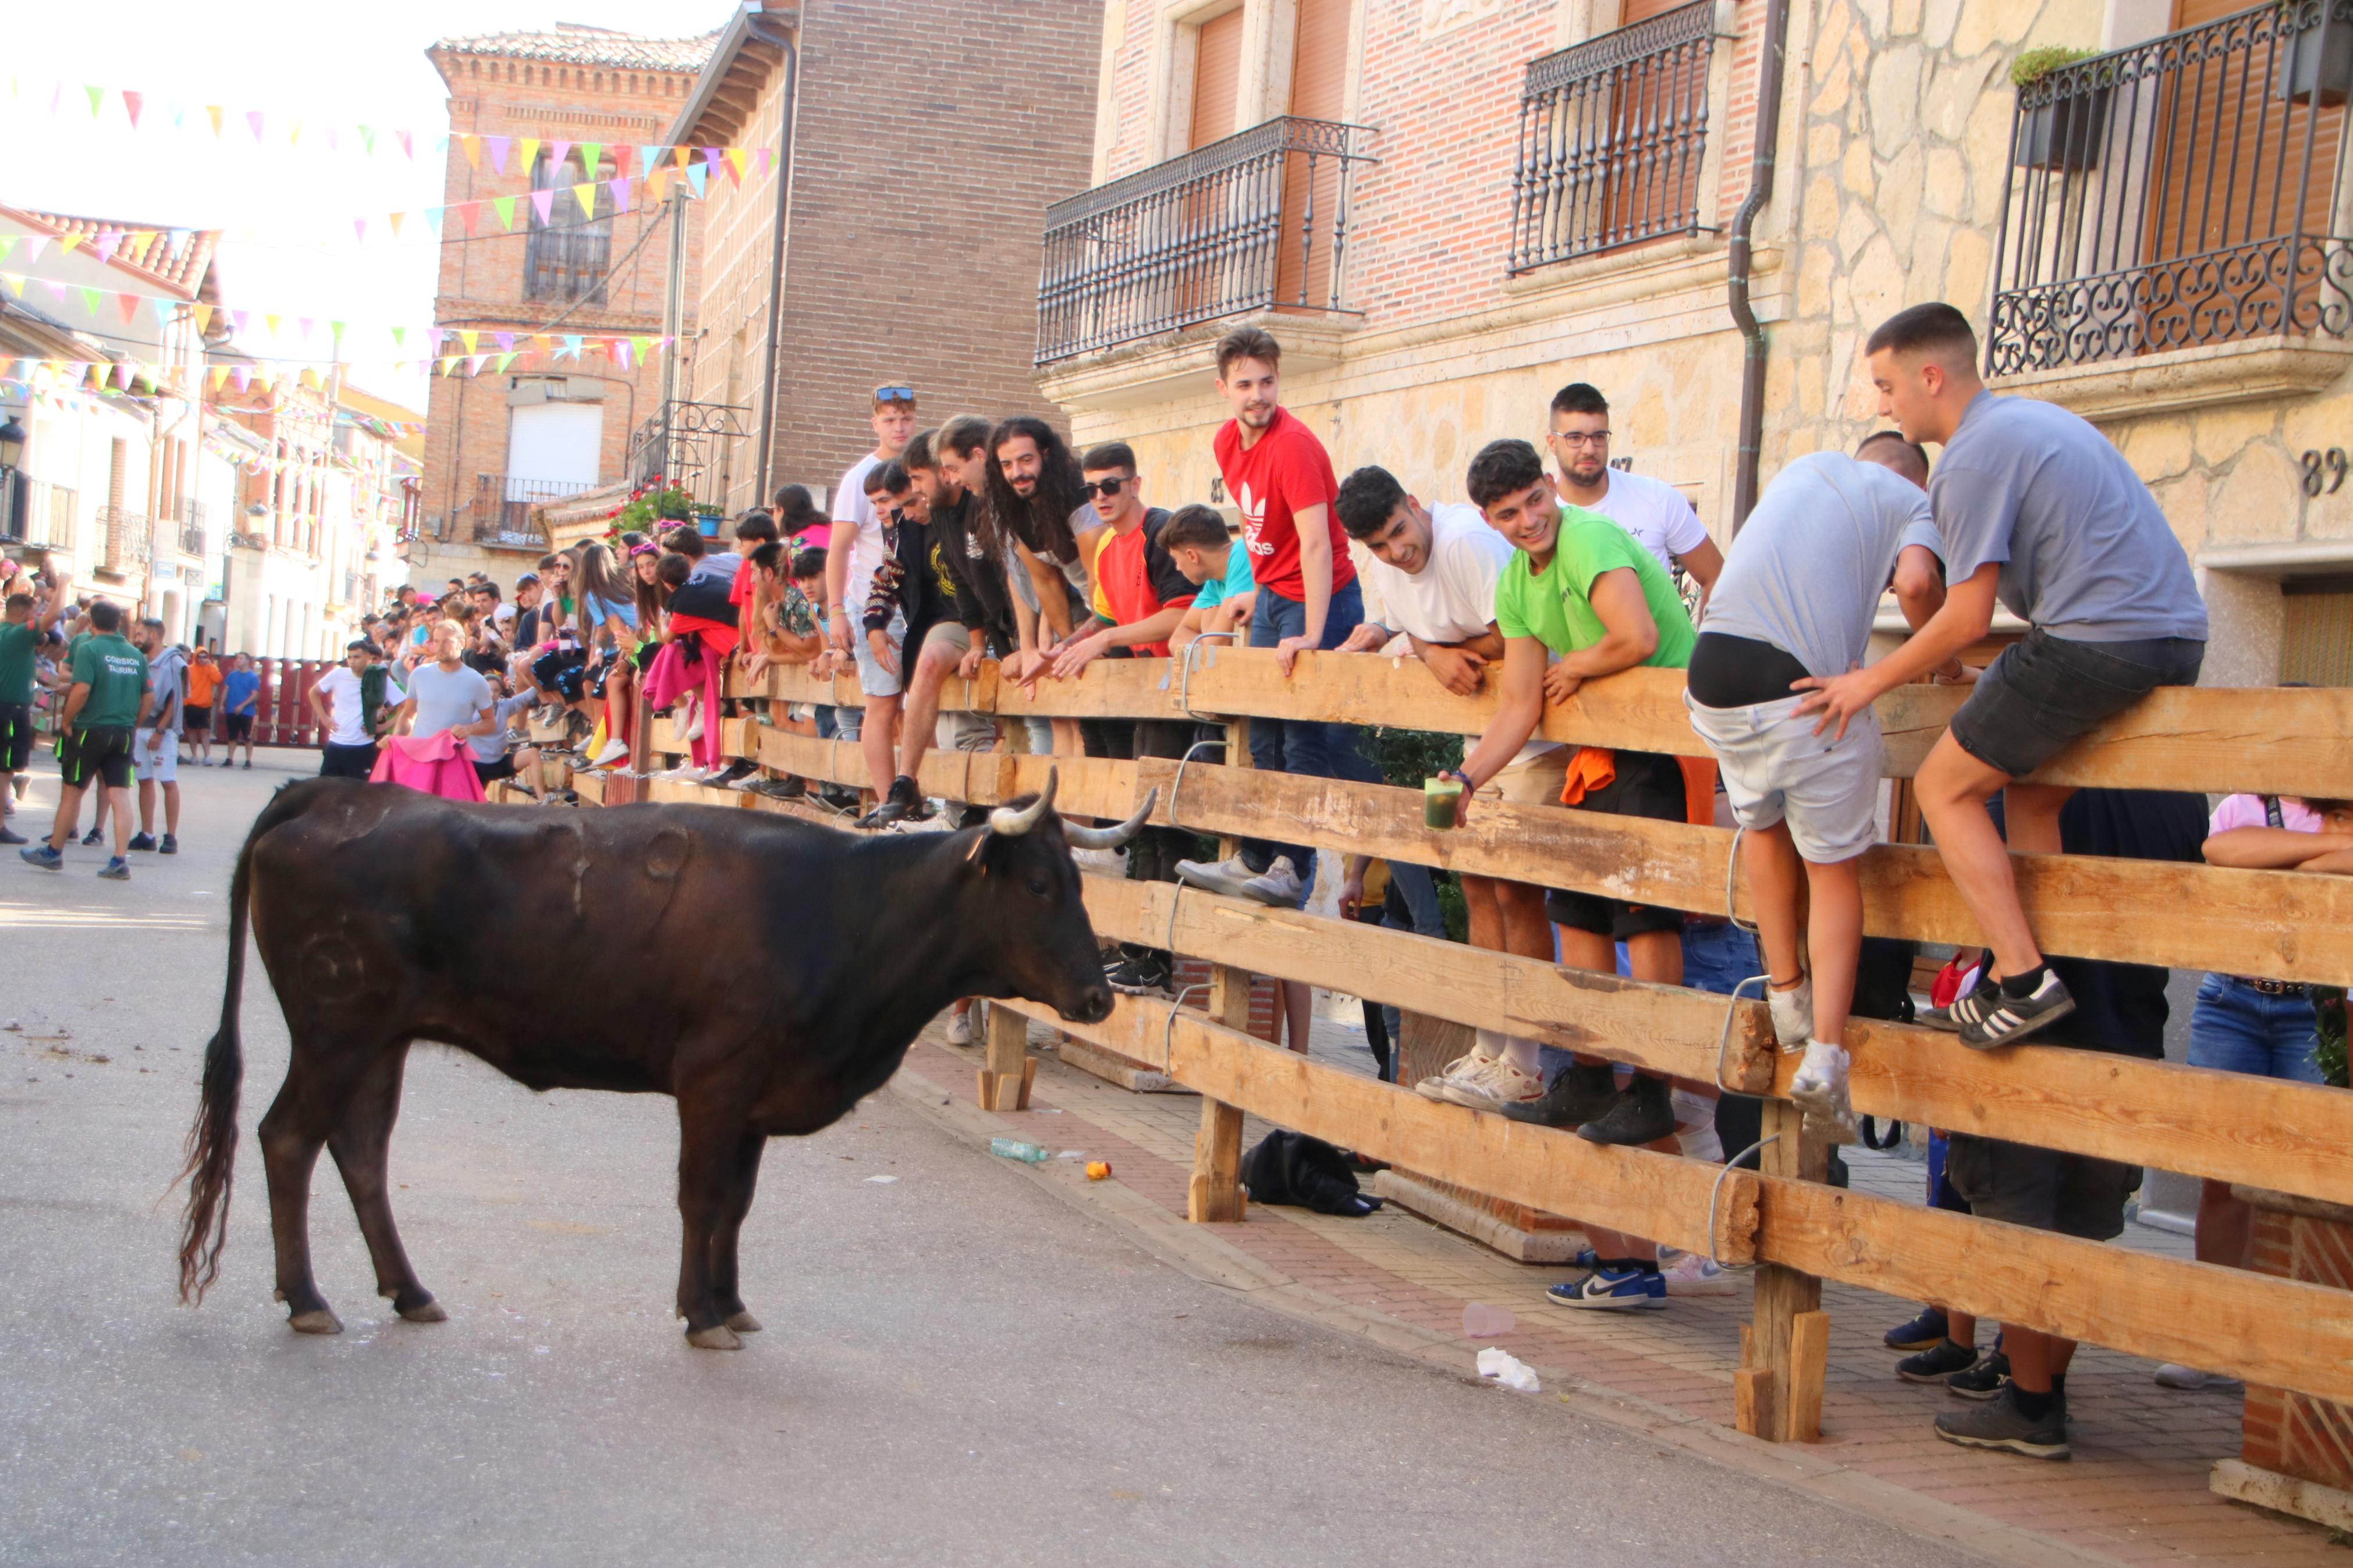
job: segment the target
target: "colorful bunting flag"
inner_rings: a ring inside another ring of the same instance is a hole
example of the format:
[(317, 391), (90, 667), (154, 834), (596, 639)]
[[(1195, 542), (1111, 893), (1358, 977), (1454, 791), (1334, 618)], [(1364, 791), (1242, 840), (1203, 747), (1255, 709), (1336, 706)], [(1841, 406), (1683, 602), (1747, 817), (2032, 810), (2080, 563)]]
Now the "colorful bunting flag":
[(511, 195), (494, 197), (491, 204), (504, 229), (509, 232), (513, 230), (516, 197)]

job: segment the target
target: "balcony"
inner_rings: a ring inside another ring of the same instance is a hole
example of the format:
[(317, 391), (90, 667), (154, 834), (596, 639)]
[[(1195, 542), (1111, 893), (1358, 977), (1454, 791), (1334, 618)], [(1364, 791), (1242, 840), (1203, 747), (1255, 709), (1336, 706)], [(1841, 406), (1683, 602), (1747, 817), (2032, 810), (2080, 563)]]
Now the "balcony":
[(478, 474), (477, 484), (455, 535), (481, 544), (517, 549), (541, 549), (546, 547), (546, 536), (531, 517), (532, 507), (580, 494), (596, 487), (593, 481), (549, 481), (497, 474)]
[(1508, 269), (1514, 274), (1596, 253), (1699, 230), (1700, 180), (1709, 123), (1709, 81), (1715, 47), (1713, 0), (1698, 1), (1528, 62), (1521, 99)]
[(2058, 68), (2019, 89), (1986, 361), (1994, 375), (2027, 375), (2110, 364), (2122, 371), (2154, 354), (2278, 352), (2281, 343), (2353, 337), (2353, 244), (2336, 195), (2344, 179), (2344, 102), (2353, 84), (2353, 0), (2283, 0)]
[(1354, 166), (1374, 162), (1361, 147), (1371, 132), (1347, 124), (1285, 117), (1272, 121), (1057, 204), (1049, 209), (1039, 295), (1037, 364), (1047, 363), (1230, 316), (1271, 309), (1328, 315), (1355, 314), (1345, 300), (1344, 268)]
[(206, 553), (207, 531), (206, 510), (204, 503), (192, 498), (181, 498), (176, 504), (179, 540), (178, 548), (181, 554), (201, 557)]
[(152, 534), (149, 519), (144, 515), (110, 505), (98, 508), (95, 518), (99, 530), (97, 571), (118, 577), (145, 569), (150, 561)]
[(633, 485), (647, 486), (658, 480), (686, 490), (695, 501), (725, 506), (741, 459), (753, 411), (748, 406), (673, 400), (640, 423), (631, 436), (628, 472)]

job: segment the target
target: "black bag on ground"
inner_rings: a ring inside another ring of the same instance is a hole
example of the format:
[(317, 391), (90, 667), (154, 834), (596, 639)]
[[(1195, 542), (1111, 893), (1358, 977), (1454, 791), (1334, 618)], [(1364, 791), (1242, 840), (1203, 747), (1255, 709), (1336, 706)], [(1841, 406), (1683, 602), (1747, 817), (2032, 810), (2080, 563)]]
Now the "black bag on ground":
[(1321, 1214), (1359, 1218), (1378, 1209), (1383, 1200), (1360, 1194), (1356, 1175), (1340, 1151), (1324, 1141), (1293, 1131), (1272, 1131), (1244, 1156), (1241, 1171), (1242, 1182), (1252, 1201), (1264, 1205), (1303, 1206)]

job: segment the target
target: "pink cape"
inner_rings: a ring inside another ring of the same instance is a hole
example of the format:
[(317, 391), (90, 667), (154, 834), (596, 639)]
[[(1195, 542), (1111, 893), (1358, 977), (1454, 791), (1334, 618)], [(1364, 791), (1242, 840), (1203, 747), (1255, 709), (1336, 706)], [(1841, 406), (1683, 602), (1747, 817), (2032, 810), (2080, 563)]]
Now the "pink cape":
[(487, 796), (472, 765), (469, 750), (455, 735), (446, 731), (429, 738), (393, 737), (385, 740), (370, 782), (396, 784), (444, 798), (463, 802), (483, 802)]

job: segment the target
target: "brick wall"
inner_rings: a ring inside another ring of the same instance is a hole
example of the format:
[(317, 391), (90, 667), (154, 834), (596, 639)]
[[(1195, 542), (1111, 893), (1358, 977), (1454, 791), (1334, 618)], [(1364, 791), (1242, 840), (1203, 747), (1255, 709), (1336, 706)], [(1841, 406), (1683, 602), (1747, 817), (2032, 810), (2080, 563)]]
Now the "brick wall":
[[(524, 297), (530, 163), (511, 151), (501, 173), (486, 149), (476, 167), (456, 139), (464, 134), (634, 145), (662, 142), (694, 79), (689, 72), (595, 68), (434, 50), (430, 56), (450, 87), (451, 141), (447, 155), (443, 201), (449, 204), (509, 195), (519, 196), (517, 226), (510, 233), (486, 213), (470, 240), (453, 216), (443, 232), (434, 320), (441, 325), (525, 332), (539, 330), (565, 311), (568, 301)], [(659, 357), (622, 371), (596, 354), (576, 361), (518, 360), (507, 373), (431, 377), (422, 484), (422, 520), (428, 535), (469, 503), (479, 475), (503, 473), (507, 458), (508, 389), (514, 374), (557, 373), (599, 379), (605, 391), (599, 479), (622, 478), (632, 428), (658, 410)], [(604, 305), (585, 307), (565, 318), (556, 331), (659, 334), (669, 258), (667, 228), (659, 206), (633, 185), (636, 210), (612, 217), (610, 255), (617, 262), (643, 237), (647, 242), (608, 279)], [(700, 276), (700, 226), (689, 217), (686, 297), (690, 331)]]

